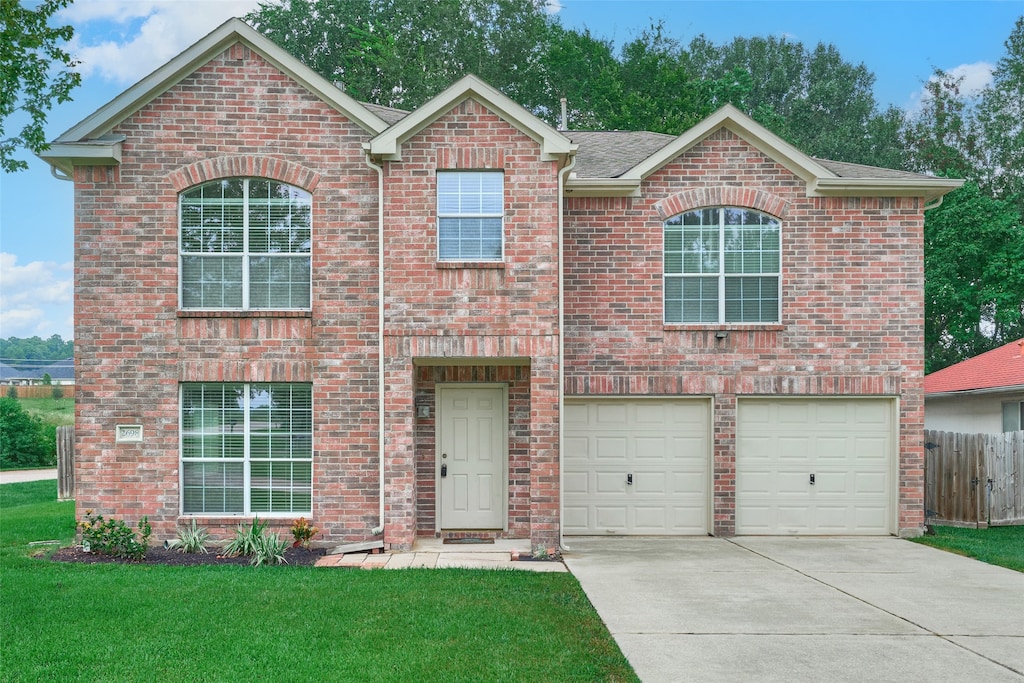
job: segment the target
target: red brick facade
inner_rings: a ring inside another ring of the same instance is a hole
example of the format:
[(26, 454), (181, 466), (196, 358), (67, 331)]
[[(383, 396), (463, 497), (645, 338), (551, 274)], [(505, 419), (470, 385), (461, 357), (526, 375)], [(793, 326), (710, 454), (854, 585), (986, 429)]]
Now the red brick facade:
[[(728, 536), (735, 528), (735, 452), (737, 396), (899, 396), (898, 530), (910, 532), (923, 526), (922, 198), (809, 197), (805, 180), (723, 128), (647, 177), (636, 197), (561, 197), (561, 162), (545, 155), (536, 139), (475, 97), (463, 98), (402, 140), (400, 156), (368, 162), (364, 146), (373, 136), (252, 50), (237, 43), (121, 121), (110, 132), (126, 137), (118, 166), (76, 166), (76, 507), (133, 521), (147, 514), (159, 539), (169, 538), (181, 522), (179, 393), (181, 382), (303, 382), (312, 384), (314, 412), (313, 521), (328, 544), (376, 539), (391, 548), (407, 548), (417, 535), (437, 534), (434, 399), (438, 384), (492, 382), (508, 387), (508, 524), (493, 533), (551, 547), (560, 538), (559, 405), (564, 396), (713, 396), (712, 529)], [(241, 176), (272, 178), (312, 193), (312, 306), (309, 312), (200, 312), (180, 310), (178, 288), (178, 194), (207, 180)], [(772, 325), (666, 325), (662, 318), (662, 221), (683, 211), (715, 206), (749, 207), (773, 215), (782, 225), (782, 320)], [(436, 251), (437, 170), (502, 170), (505, 196), (504, 259), (499, 263), (440, 263)], [(145, 438), (137, 445), (114, 442), (118, 424), (142, 424)], [(239, 517), (201, 518), (216, 538), (231, 533)], [(559, 249), (564, 253), (564, 340), (559, 326)], [(383, 234), (383, 302), (378, 289), (379, 231)], [(385, 386), (381, 435), (380, 372)], [(286, 533), (291, 517), (271, 521)], [(384, 521), (379, 518), (382, 469)], [(563, 384), (558, 363), (564, 343)]]

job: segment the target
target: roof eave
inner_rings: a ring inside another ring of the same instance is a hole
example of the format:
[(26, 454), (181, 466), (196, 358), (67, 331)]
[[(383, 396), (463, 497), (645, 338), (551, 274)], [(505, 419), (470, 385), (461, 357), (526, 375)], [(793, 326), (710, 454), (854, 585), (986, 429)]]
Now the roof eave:
[(124, 136), (110, 140), (99, 139), (86, 141), (81, 143), (53, 143), (45, 150), (38, 154), (39, 158), (69, 176), (73, 175), (74, 166), (84, 165), (97, 166), (113, 166), (121, 164)]
[(565, 182), (565, 195), (575, 197), (640, 197), (641, 180), (636, 179), (610, 178), (570, 178)]
[(930, 204), (942, 198), (947, 193), (960, 187), (964, 184), (963, 180), (939, 178), (853, 178), (832, 177), (815, 179), (807, 185), (807, 196), (819, 196), (842, 197), (863, 196), (924, 197), (926, 204)]
[(255, 50), (276, 67), (293, 78), (334, 108), (343, 113), (352, 121), (372, 134), (377, 134), (388, 128), (386, 123), (349, 96), (244, 22), (238, 19), (230, 19), (216, 29), (57, 138), (54, 143), (73, 143), (95, 138), (107, 133), (123, 120), (159, 96), (236, 42), (240, 42)]
[(998, 393), (1013, 393), (1024, 392), (1024, 384), (1012, 385), (977, 389), (959, 390), (929, 393), (925, 392), (925, 398), (938, 398), (957, 397)]

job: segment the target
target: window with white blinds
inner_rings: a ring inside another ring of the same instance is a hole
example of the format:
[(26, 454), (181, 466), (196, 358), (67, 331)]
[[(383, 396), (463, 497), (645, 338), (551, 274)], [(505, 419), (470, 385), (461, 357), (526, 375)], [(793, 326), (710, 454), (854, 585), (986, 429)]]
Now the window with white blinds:
[(501, 261), (503, 257), (503, 173), (499, 171), (437, 171), (438, 229), (438, 258), (442, 261)]
[(780, 321), (780, 222), (769, 215), (746, 209), (723, 207), (692, 211), (674, 217), (664, 222), (664, 314), (666, 323), (771, 323)]
[(245, 310), (258, 309), (309, 309), (311, 305), (311, 195), (303, 190), (275, 181), (257, 178), (231, 178), (206, 183), (181, 193), (179, 208), (180, 238), (180, 296), (183, 309)]
[(182, 510), (184, 514), (228, 514), (269, 516), (311, 513), (312, 489), (312, 425), (311, 384), (186, 383), (181, 385), (181, 434)]

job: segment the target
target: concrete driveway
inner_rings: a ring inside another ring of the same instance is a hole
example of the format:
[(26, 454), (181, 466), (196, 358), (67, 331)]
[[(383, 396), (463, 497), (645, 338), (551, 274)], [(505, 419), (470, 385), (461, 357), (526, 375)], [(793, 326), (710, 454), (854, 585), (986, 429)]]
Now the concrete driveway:
[(1024, 681), (1024, 574), (893, 538), (602, 538), (567, 538), (566, 562), (644, 683), (688, 681), (1016, 681)]

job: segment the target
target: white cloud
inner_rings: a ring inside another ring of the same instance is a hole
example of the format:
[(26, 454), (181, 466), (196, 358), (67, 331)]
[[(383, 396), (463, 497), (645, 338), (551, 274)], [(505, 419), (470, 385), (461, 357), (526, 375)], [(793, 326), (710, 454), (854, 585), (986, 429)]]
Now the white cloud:
[(0, 251), (0, 333), (3, 337), (48, 336), (57, 333), (66, 338), (71, 338), (72, 323), (73, 265), (41, 261), (34, 261), (24, 265), (18, 265), (16, 255)]
[[(987, 62), (982, 61), (969, 64), (962, 64), (947, 70), (948, 73), (957, 78), (962, 78), (960, 88), (963, 95), (969, 98), (978, 96), (984, 89), (992, 84), (994, 65)], [(930, 97), (926, 89), (923, 85), (922, 88), (911, 95), (909, 103), (906, 108), (909, 114), (919, 111), (922, 104)], [(933, 75), (929, 78), (929, 82), (935, 81), (937, 77)]]
[[(125, 84), (133, 83), (165, 63), (231, 17), (241, 16), (257, 8), (260, 0), (160, 0), (151, 2), (126, 0), (81, 0), (65, 10), (61, 16), (75, 27), (75, 35), (69, 47), (74, 56), (81, 60), (80, 71), (84, 76), (96, 75)], [(125, 25), (124, 39), (90, 40), (90, 34), (95, 36), (99, 22)], [(138, 27), (127, 25), (139, 21)]]

